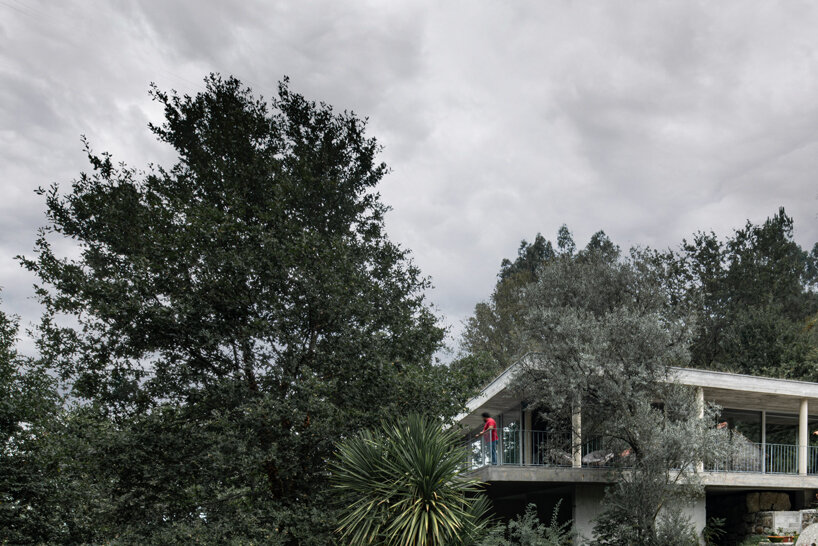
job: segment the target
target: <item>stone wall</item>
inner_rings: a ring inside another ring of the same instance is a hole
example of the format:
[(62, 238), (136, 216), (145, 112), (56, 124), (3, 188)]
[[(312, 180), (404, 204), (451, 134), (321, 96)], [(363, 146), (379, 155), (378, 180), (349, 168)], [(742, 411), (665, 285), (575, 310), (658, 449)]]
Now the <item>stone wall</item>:
[[(777, 533), (778, 526), (787, 529), (795, 524), (794, 519), (799, 512), (790, 512), (791, 504), (790, 494), (783, 492), (763, 491), (749, 493), (745, 495), (746, 511), (743, 520), (745, 525), (743, 535), (763, 534), (767, 535)], [(800, 530), (800, 518), (799, 523), (791, 530), (796, 531)]]
[(791, 507), (790, 494), (782, 492), (764, 491), (758, 492), (748, 493), (746, 497), (747, 513), (753, 513), (763, 511), (788, 511)]
[(815, 491), (758, 491), (708, 496), (707, 517), (717, 517), (726, 519), (724, 544), (740, 543), (746, 536), (763, 534), (765, 535), (777, 533), (779, 527), (786, 530), (799, 532), (811, 524), (818, 523), (818, 509), (805, 509), (815, 497)]
[(814, 523), (818, 523), (818, 510), (814, 509), (808, 509), (799, 511), (761, 511), (748, 515), (746, 520), (747, 524), (747, 534), (761, 534), (766, 535), (777, 534), (780, 528), (785, 532), (800, 532), (808, 526)]
[(746, 535), (770, 535), (773, 529), (773, 512), (765, 511), (748, 514), (745, 518), (747, 528), (745, 532)]
[(802, 520), (801, 521), (801, 529), (804, 529), (811, 524), (818, 523), (818, 509), (806, 509), (800, 511)]

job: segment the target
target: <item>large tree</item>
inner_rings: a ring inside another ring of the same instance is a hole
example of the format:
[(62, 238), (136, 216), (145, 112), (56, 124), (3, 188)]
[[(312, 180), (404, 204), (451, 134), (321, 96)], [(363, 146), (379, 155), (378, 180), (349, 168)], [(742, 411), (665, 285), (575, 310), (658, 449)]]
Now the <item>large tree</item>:
[(672, 384), (672, 367), (689, 365), (689, 317), (679, 313), (666, 292), (661, 268), (656, 268), (654, 253), (633, 251), (627, 258), (608, 245), (592, 245), (575, 255), (565, 254), (541, 266), (537, 281), (525, 288), (526, 312), (522, 320), (528, 352), (514, 378), (518, 389), (554, 432), (569, 432), (578, 415), (581, 419), (581, 437), (573, 431), (573, 449), (593, 441), (606, 453), (618, 454), (613, 463), (624, 468), (606, 494), (603, 512), (596, 529), (596, 539), (602, 544), (664, 544), (662, 537), (674, 534), (684, 543), (695, 543), (689, 523), (678, 517), (682, 503), (703, 493), (698, 476), (699, 463), (725, 454), (724, 431), (716, 430), (714, 412), (697, 405), (695, 393)]
[(711, 233), (699, 232), (689, 241), (684, 241), (679, 253), (669, 253), (667, 257), (679, 295), (679, 304), (690, 306), (696, 315), (697, 327), (691, 346), (692, 365), (705, 368), (813, 380), (818, 379), (818, 345), (810, 335), (811, 320), (818, 311), (818, 242), (810, 253), (802, 249), (793, 239), (794, 220), (782, 209), (758, 226), (749, 222), (724, 240)]
[[(532, 244), (522, 239), (515, 260), (503, 259), (495, 288), (488, 300), (477, 304), (473, 314), (466, 322), (461, 344), (464, 355), (478, 360), (495, 375), (503, 371), (525, 352), (525, 344), (522, 335), (522, 325), (520, 321), (527, 308), (524, 293), (526, 286), (536, 281), (541, 267), (558, 257), (573, 256), (576, 250), (576, 245), (567, 226), (563, 225), (558, 232), (556, 245), (538, 233)], [(587, 248), (615, 252), (616, 247), (601, 230), (593, 235)]]
[[(374, 188), (388, 170), (377, 158), (379, 146), (356, 115), (306, 100), (283, 82), (270, 102), (257, 98), (236, 79), (210, 76), (202, 93), (184, 97), (153, 88), (152, 97), (164, 107), (165, 122), (150, 129), (179, 154), (176, 165), (139, 171), (87, 150), (92, 169), (75, 180), (67, 192), (56, 185), (45, 191), (48, 222), (37, 241), (36, 256), (21, 261), (40, 278), (37, 292), (47, 311), (42, 326), (43, 357), (69, 384), (85, 429), (95, 432), (77, 442), (73, 468), (100, 486), (101, 503), (89, 516), (90, 541), (231, 541), (294, 544), (327, 544), (336, 522), (327, 483), (327, 463), (337, 440), (384, 417), (408, 411), (452, 415), (467, 395), (457, 377), (432, 361), (444, 335), (422, 294), (427, 284), (404, 250), (388, 240), (384, 232), (384, 206)], [(76, 252), (57, 252), (66, 248), (60, 237), (75, 245)]]
[[(690, 316), (696, 325), (691, 341), (691, 366), (712, 369), (813, 380), (818, 379), (818, 344), (813, 331), (818, 309), (818, 242), (809, 253), (794, 241), (794, 220), (781, 210), (761, 224), (748, 223), (724, 239), (711, 232), (698, 232), (676, 248), (644, 257), (662, 275), (664, 288), (673, 305)], [(465, 356), (482, 361), (485, 367), (499, 373), (527, 351), (520, 321), (528, 306), (523, 297), (527, 286), (538, 280), (540, 268), (557, 257), (577, 255), (570, 231), (564, 226), (559, 230), (556, 246), (538, 234), (533, 243), (522, 240), (516, 260), (503, 259), (495, 288), (489, 299), (476, 305), (473, 315), (467, 320), (461, 344)], [(594, 248), (615, 253), (617, 248), (601, 231), (590, 239), (586, 251)]]

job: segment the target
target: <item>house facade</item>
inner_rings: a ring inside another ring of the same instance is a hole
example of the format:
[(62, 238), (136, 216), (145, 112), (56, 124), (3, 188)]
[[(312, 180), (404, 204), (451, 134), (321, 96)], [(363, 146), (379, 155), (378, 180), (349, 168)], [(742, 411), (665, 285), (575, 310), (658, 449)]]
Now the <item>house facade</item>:
[[(700, 533), (710, 517), (726, 518), (728, 529), (739, 533), (757, 511), (771, 509), (785, 511), (810, 508), (816, 500), (818, 489), (818, 436), (812, 434), (818, 427), (818, 383), (777, 379), (685, 368), (673, 368), (672, 381), (695, 388), (700, 405), (711, 401), (722, 408), (721, 420), (727, 424), (738, 446), (729, 459), (700, 465), (706, 495), (684, 507)], [(549, 515), (559, 499), (561, 520), (572, 519), (580, 537), (592, 537), (593, 518), (599, 514), (604, 490), (612, 478), (611, 468), (623, 454), (609, 453), (582, 436), (582, 414), (574, 414), (560, 433), (545, 425), (540, 419), (510, 387), (515, 370), (513, 365), (468, 403), (468, 410), (457, 418), (467, 432), (471, 449), (470, 467), (475, 477), (487, 483), (487, 491), (499, 516), (509, 517), (523, 511), (528, 503), (536, 503), (542, 517)], [(473, 438), (483, 427), (484, 411), (496, 420), (499, 434), (494, 465), (487, 442)]]

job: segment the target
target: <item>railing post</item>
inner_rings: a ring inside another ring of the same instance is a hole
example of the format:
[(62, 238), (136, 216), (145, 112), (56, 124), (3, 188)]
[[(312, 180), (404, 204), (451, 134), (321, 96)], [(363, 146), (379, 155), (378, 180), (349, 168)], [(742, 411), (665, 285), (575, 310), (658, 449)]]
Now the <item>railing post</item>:
[(524, 466), (524, 460), (523, 462), (525, 452), (524, 447), (524, 413), (521, 407), (520, 418), (520, 426), (518, 430), (518, 439), (517, 443), (518, 449), (518, 461), (520, 466)]
[(807, 448), (809, 440), (808, 425), (808, 400), (805, 398), (800, 400), (799, 423), (798, 459), (798, 473), (801, 475), (807, 475)]
[(519, 465), (523, 467), (524, 461), (524, 440), (525, 420), (524, 416), (525, 410), (523, 401), (520, 404), (520, 418), (519, 423), (520, 423), (518, 435), (518, 457)]
[(524, 433), (523, 452), (525, 455), (523, 464), (532, 464), (534, 461), (532, 428), (532, 410), (526, 409), (524, 413), (523, 426)]

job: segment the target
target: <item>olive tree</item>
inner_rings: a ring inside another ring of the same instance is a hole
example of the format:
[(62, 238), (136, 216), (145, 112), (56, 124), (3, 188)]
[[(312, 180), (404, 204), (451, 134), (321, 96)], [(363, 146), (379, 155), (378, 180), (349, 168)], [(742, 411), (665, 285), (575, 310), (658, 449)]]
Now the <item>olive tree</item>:
[(690, 527), (677, 510), (683, 503), (703, 493), (699, 478), (700, 463), (724, 455), (724, 432), (714, 427), (714, 409), (699, 406), (694, 392), (672, 383), (673, 367), (688, 365), (692, 322), (681, 307), (672, 305), (665, 286), (664, 273), (654, 253), (634, 250), (627, 258), (613, 245), (601, 245), (557, 256), (540, 267), (536, 281), (525, 288), (521, 296), (526, 305), (524, 336), (531, 350), (523, 360), (515, 382), (528, 401), (555, 427), (564, 427), (580, 414), (582, 438), (575, 438), (575, 443), (593, 440), (615, 455), (615, 484), (606, 491), (604, 510), (597, 523), (596, 538), (602, 544), (658, 544), (671, 525), (675, 536), (690, 536)]

